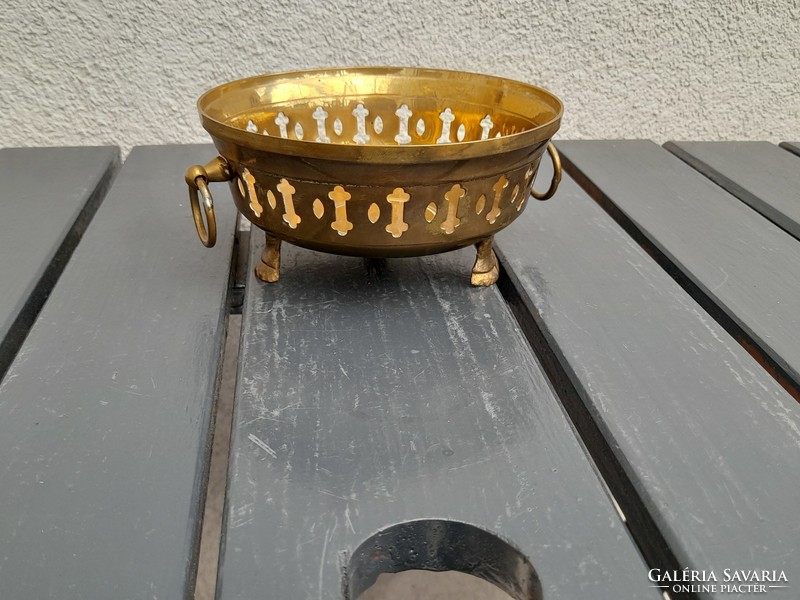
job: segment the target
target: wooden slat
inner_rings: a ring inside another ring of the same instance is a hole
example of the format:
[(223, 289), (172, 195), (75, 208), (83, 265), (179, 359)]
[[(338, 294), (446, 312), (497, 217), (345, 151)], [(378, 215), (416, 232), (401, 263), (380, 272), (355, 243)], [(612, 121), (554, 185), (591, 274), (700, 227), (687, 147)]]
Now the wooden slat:
[(192, 593), (212, 415), (227, 314), (227, 294), (234, 226), (233, 208), (224, 187), (217, 205), (220, 238), (214, 251), (204, 250), (197, 239), (186, 198), (185, 167), (215, 155), (211, 146), (166, 146), (134, 149), (85, 234), (0, 387), (0, 579), (3, 597), (48, 599), (187, 598)]
[[(374, 261), (309, 252), (285, 245), (282, 280), (269, 286), (250, 278), (245, 302), (219, 599), (252, 599), (267, 590), (273, 598), (341, 598), (342, 578), (348, 555), (369, 536), (390, 525), (418, 518), (445, 518), (469, 522), (506, 537), (533, 561), (548, 600), (580, 598), (659, 598), (648, 586), (645, 568), (552, 391), (497, 289), (470, 288), (468, 278), (474, 255), (470, 249), (430, 258)], [(251, 257), (259, 256), (263, 238), (255, 243)], [(400, 569), (419, 564), (415, 555)]]
[[(567, 386), (573, 386), (579, 406), (593, 421), (682, 568), (714, 570), (721, 582), (724, 568), (784, 569), (790, 579), (800, 576), (800, 529), (786, 525), (797, 521), (797, 492), (800, 488), (800, 407), (681, 287), (567, 176), (552, 201), (528, 207), (518, 221), (498, 236), (501, 258), (531, 327), (535, 328), (548, 345)], [(582, 165), (581, 143), (559, 143), (559, 149)], [(770, 591), (770, 598), (795, 598), (797, 591), (792, 588)], [(730, 598), (718, 589), (716, 594), (698, 594), (704, 598)], [(618, 495), (624, 511), (632, 499)], [(604, 147), (588, 143), (586, 152)], [(548, 179), (546, 164), (540, 176)]]
[(0, 257), (0, 351), (0, 380), (6, 371), (105, 194), (109, 183), (118, 165), (120, 151), (115, 147), (84, 147), (80, 148), (24, 148), (0, 149)]
[(783, 142), (778, 145), (783, 148), (799, 156), (800, 156), (800, 142)]
[(789, 234), (759, 215), (674, 156), (652, 142), (642, 141), (607, 142), (603, 141), (567, 141), (560, 144), (570, 172), (641, 240), (663, 259), (666, 267), (689, 286), (704, 307), (766, 358), (777, 368), (779, 377), (788, 376), (787, 385), (796, 387), (800, 378), (800, 262), (800, 243)]
[(768, 142), (668, 142), (664, 147), (729, 192), (759, 212), (795, 237), (800, 239), (800, 159)]

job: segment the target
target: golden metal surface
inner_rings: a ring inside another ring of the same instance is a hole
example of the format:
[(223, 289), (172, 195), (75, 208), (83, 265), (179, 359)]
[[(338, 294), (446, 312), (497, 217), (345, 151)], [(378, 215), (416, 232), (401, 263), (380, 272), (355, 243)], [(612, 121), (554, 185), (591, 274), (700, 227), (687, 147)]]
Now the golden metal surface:
[[(189, 200), (197, 233), (203, 245), (210, 248), (216, 244), (216, 223), (212, 196), (207, 186), (208, 181), (219, 182), (232, 180), (233, 176), (228, 163), (222, 157), (217, 157), (204, 166), (196, 165), (188, 168), (185, 175), (185, 179), (189, 188)], [(202, 206), (207, 226), (207, 231), (203, 221), (198, 194), (203, 196)]]
[[(253, 223), (268, 233), (268, 245), (259, 269), (262, 280), (276, 281), (279, 269), (280, 240), (318, 250), (342, 254), (384, 257), (425, 255), (478, 243), (478, 258), (472, 279), (476, 285), (487, 285), (497, 267), (489, 238), (516, 219), (530, 193), (543, 200), (555, 193), (561, 174), (559, 156), (549, 141), (560, 125), (562, 102), (545, 90), (507, 79), (461, 72), (410, 68), (353, 68), (285, 73), (261, 76), (228, 83), (208, 91), (197, 101), (201, 118), (228, 168), (227, 179), (214, 179), (200, 172), (187, 175), (198, 234), (206, 246), (212, 237), (213, 205), (208, 194), (211, 212), (206, 211), (209, 231), (206, 235), (196, 193), (204, 194), (205, 182), (235, 178), (230, 187), (238, 209)], [(553, 181), (545, 194), (532, 192), (532, 182), (545, 148), (556, 166)], [(484, 213), (491, 197), (491, 209)]]
[(556, 148), (552, 143), (548, 143), (547, 148), (548, 153), (550, 156), (553, 164), (554, 172), (550, 187), (545, 193), (541, 194), (531, 187), (531, 195), (538, 200), (546, 200), (552, 197), (555, 193), (560, 183), (562, 176), (562, 169), (560, 156)]
[(490, 237), (476, 244), (477, 254), (476, 261), (472, 269), (471, 280), (472, 285), (479, 286), (489, 286), (494, 284), (497, 280), (499, 276), (499, 269), (498, 260), (493, 250), (493, 237)]
[(260, 263), (256, 266), (255, 271), (256, 276), (262, 281), (270, 283), (278, 281), (280, 270), (280, 252), (281, 240), (278, 238), (267, 233), (265, 246)]

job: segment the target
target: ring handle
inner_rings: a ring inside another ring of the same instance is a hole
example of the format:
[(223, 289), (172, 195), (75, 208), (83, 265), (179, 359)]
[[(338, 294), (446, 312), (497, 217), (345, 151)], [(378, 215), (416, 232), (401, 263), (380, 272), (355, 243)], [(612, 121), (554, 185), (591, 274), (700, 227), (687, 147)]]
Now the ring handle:
[(549, 188), (546, 192), (542, 193), (537, 192), (532, 186), (531, 190), (532, 196), (538, 200), (544, 201), (552, 197), (555, 193), (560, 183), (562, 176), (562, 169), (560, 155), (552, 142), (549, 142), (547, 146), (547, 151), (550, 156), (554, 169), (553, 177)]
[[(207, 186), (208, 182), (215, 182), (230, 181), (233, 177), (229, 163), (223, 158), (218, 156), (204, 166), (194, 165), (187, 169), (185, 179), (188, 186), (189, 201), (197, 233), (203, 245), (209, 248), (214, 246), (216, 242), (217, 232), (213, 198)], [(199, 196), (202, 196), (202, 213), (201, 206)]]

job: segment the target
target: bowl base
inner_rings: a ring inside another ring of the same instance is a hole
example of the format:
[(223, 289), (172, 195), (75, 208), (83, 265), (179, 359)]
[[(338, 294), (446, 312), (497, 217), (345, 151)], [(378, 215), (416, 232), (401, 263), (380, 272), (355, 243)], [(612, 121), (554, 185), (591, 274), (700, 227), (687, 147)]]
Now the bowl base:
[[(493, 236), (489, 236), (475, 244), (477, 252), (476, 260), (471, 271), (471, 285), (484, 287), (493, 285), (497, 281), (499, 274), (498, 260), (493, 250)], [(259, 263), (255, 266), (255, 274), (258, 279), (266, 283), (276, 283), (280, 277), (280, 261), (281, 239), (265, 232), (266, 244)]]

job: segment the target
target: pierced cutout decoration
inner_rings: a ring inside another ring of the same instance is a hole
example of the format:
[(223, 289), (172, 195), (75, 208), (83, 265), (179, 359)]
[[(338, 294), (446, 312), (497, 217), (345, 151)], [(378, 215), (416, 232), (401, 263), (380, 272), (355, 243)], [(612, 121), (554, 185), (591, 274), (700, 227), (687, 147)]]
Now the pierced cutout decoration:
[(517, 207), (518, 212), (521, 210), (529, 195), (531, 195), (532, 190), (533, 178), (535, 175), (535, 171), (533, 165), (530, 165), (525, 174), (524, 190), (523, 195)]
[(409, 225), (403, 221), (404, 205), (410, 199), (410, 195), (401, 188), (395, 188), (391, 194), (387, 195), (387, 199), (390, 203), (392, 207), (392, 219), (390, 224), (386, 226), (385, 230), (395, 238), (400, 238), (404, 232), (408, 230)]
[[(452, 107), (444, 107), (437, 115), (442, 124), (441, 133), (434, 143), (441, 144), (498, 138), (527, 129), (520, 124), (503, 121), (496, 127), (491, 115), (487, 114), (479, 121), (480, 135), (475, 127), (467, 127), (479, 115), (466, 112), (454, 113)], [(423, 138), (431, 125), (425, 122), (426, 115), (432, 121), (437, 113), (432, 111), (412, 122), (410, 117), (414, 114), (407, 103), (402, 103), (393, 111), (398, 120), (397, 132), (392, 138), (395, 143), (402, 145), (414, 143), (410, 130), (412, 124), (418, 138)], [(386, 109), (386, 106), (374, 107), (371, 112), (368, 103), (360, 102), (350, 111), (355, 119), (355, 132), (351, 139), (358, 144), (374, 143), (368, 131), (369, 126), (379, 137), (388, 125), (379, 114), (368, 124), (367, 117), (373, 112)], [(297, 107), (285, 108), (289, 113), (288, 117), (282, 110), (274, 118), (281, 138), (289, 138), (288, 127), (291, 121), (295, 123), (293, 130), (296, 138), (302, 140), (306, 132), (294, 114), (305, 109)], [(320, 143), (332, 143), (328, 128), (329, 111), (322, 105), (316, 105), (311, 112), (310, 117), (314, 120), (316, 132), (313, 140)], [(344, 135), (344, 125), (340, 117), (336, 117), (332, 123), (333, 133), (337, 136)], [(251, 118), (244, 127), (249, 132), (257, 133), (259, 128)], [(459, 119), (464, 119), (456, 128), (452, 125)], [(270, 135), (266, 129), (262, 129), (262, 135)], [(382, 138), (378, 143), (385, 143)], [(428, 143), (421, 139), (420, 143)]]
[(241, 176), (246, 185), (247, 191), (247, 197), (249, 200), (249, 207), (257, 217), (260, 217), (263, 211), (263, 208), (258, 199), (255, 188), (255, 178), (246, 167), (243, 171)]
[(324, 214), (324, 206), (320, 199), (316, 198), (313, 203), (312, 206), (314, 216), (318, 219), (322, 218)]
[(346, 236), (349, 231), (353, 229), (353, 223), (347, 220), (346, 202), (351, 199), (351, 195), (341, 186), (337, 185), (328, 195), (330, 199), (334, 202), (335, 212), (335, 221), (331, 224), (331, 228), (335, 230), (341, 236)]
[(526, 171), (525, 174), (525, 179), (528, 183), (528, 186), (530, 183), (530, 179), (533, 174), (534, 170), (533, 165), (530, 165)]
[(279, 128), (281, 138), (288, 138), (287, 126), (289, 122), (289, 120), (283, 112), (279, 112), (274, 121)]
[(459, 225), (461, 221), (457, 216), (458, 201), (466, 195), (466, 191), (460, 184), (455, 184), (449, 191), (445, 193), (445, 198), (448, 203), (448, 210), (446, 218), (440, 227), (447, 234), (452, 234)]
[(490, 115), (487, 114), (480, 122), (480, 125), (482, 129), (481, 138), (479, 139), (483, 140), (488, 139), (491, 130), (494, 124), (492, 120)]
[(365, 108), (363, 104), (360, 102), (352, 112), (353, 116), (356, 118), (357, 124), (357, 132), (353, 137), (354, 141), (359, 144), (365, 144), (369, 142), (370, 137), (366, 132), (366, 118), (369, 114), (369, 110)]
[(475, 210), (476, 214), (480, 215), (483, 211), (485, 207), (486, 200), (486, 196), (482, 193), (481, 195), (478, 199), (475, 206)]
[(296, 214), (293, 202), (293, 195), (297, 190), (283, 177), (277, 187), (278, 191), (281, 193), (283, 200), (285, 213), (283, 215), (283, 220), (288, 224), (291, 229), (296, 229), (301, 220), (301, 218)]
[(408, 133), (408, 126), (409, 120), (412, 115), (412, 112), (406, 104), (402, 104), (395, 112), (399, 119), (399, 132), (394, 139), (399, 144), (408, 144), (412, 139)]
[[(473, 204), (468, 202), (462, 206), (462, 200), (467, 197), (468, 191), (461, 183), (455, 183), (443, 194), (444, 202), (431, 201), (425, 208), (422, 217), (431, 225), (441, 210), (444, 217), (435, 229), (451, 236), (463, 223), (463, 214), (459, 219), (459, 208), (464, 212), (472, 205), (477, 215), (484, 214), (487, 204), (487, 195), (482, 193)], [(411, 224), (405, 221), (406, 204), (411, 200), (411, 195), (401, 187), (397, 187), (385, 197), (391, 208), (390, 221), (383, 229), (395, 239), (401, 238), (409, 229)], [(326, 195), (333, 203), (334, 219), (329, 225), (340, 236), (345, 236), (357, 226), (348, 219), (347, 203), (353, 197), (342, 185), (336, 185)], [(304, 199), (303, 194), (298, 198), (293, 184), (283, 177), (276, 187), (282, 198), (284, 210), (282, 220), (292, 229), (297, 229), (302, 220), (296, 209), (295, 201)], [(249, 201), (249, 207), (257, 218), (262, 216), (264, 208), (259, 201), (255, 186), (256, 179), (247, 169), (243, 169), (237, 181), (239, 191), (244, 199)], [(496, 222), (502, 211), (500, 207), (504, 191), (509, 185), (508, 177), (502, 174), (492, 186), (494, 199), (491, 210), (484, 216), (491, 225)], [(520, 211), (525, 201), (523, 181), (514, 186), (509, 198), (510, 206)], [(317, 220), (322, 220), (327, 215), (326, 201), (312, 196), (308, 200), (311, 204), (311, 211)], [(382, 216), (382, 205), (376, 202), (370, 202), (365, 215), (369, 223), (376, 224)], [(277, 206), (277, 198), (272, 189), (266, 189), (266, 202), (273, 211)], [(419, 219), (419, 213), (414, 212), (414, 219)], [(359, 218), (363, 219), (362, 214), (359, 210)]]
[(369, 208), (367, 213), (369, 221), (373, 224), (377, 222), (380, 217), (380, 208), (376, 203), (372, 203)]
[[(516, 200), (519, 197), (520, 187), (517, 183), (512, 191), (512, 197), (510, 203), (513, 206)], [(522, 203), (524, 200), (524, 196), (516, 206), (517, 213), (521, 208)]]
[(450, 108), (445, 108), (445, 110), (438, 116), (442, 122), (442, 131), (441, 135), (437, 140), (437, 144), (450, 143), (450, 130), (452, 122), (455, 120), (455, 116), (452, 112)]
[(433, 201), (425, 208), (425, 220), (430, 224), (434, 219), (438, 211), (437, 205)]
[(493, 186), (495, 194), (493, 205), (491, 210), (486, 214), (486, 219), (490, 224), (494, 224), (502, 211), (499, 207), (501, 198), (503, 191), (508, 185), (508, 180), (503, 174)]
[(328, 117), (328, 112), (324, 110), (321, 106), (317, 106), (312, 115), (312, 116), (316, 122), (317, 130), (316, 142), (330, 143), (331, 139), (327, 136), (326, 129), (326, 120)]

